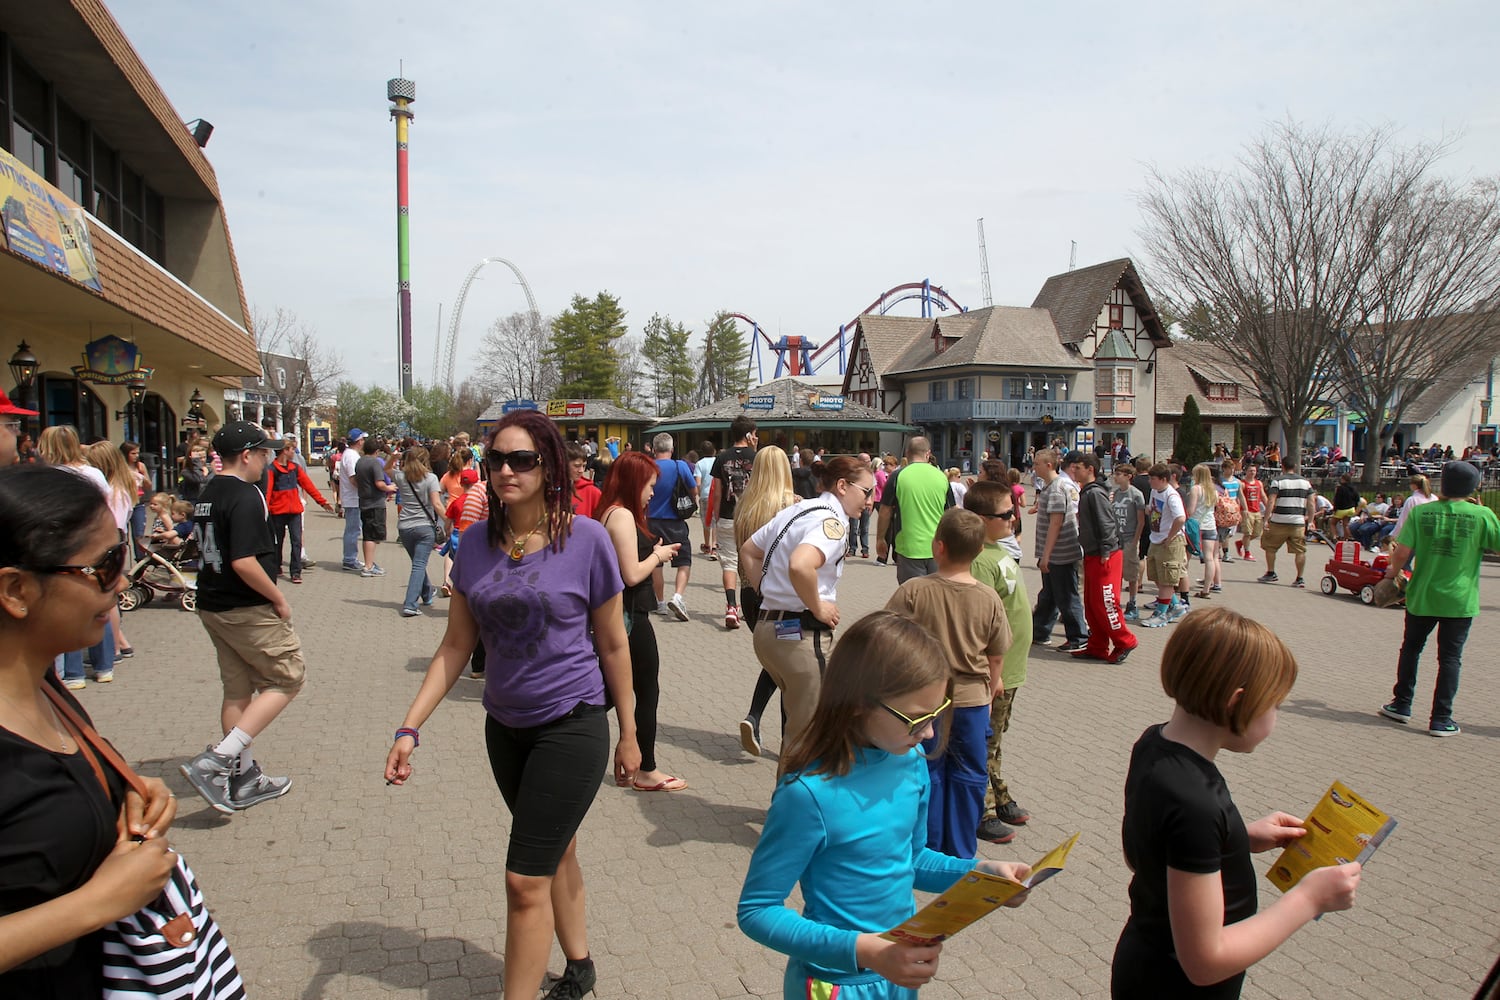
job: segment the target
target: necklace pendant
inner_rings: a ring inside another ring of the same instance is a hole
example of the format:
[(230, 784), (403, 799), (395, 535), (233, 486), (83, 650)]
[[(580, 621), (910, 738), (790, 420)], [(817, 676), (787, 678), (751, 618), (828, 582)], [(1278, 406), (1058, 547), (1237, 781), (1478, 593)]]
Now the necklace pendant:
[(512, 561), (519, 562), (525, 554), (524, 550), (525, 540), (521, 539), (516, 542), (510, 550), (509, 556)]

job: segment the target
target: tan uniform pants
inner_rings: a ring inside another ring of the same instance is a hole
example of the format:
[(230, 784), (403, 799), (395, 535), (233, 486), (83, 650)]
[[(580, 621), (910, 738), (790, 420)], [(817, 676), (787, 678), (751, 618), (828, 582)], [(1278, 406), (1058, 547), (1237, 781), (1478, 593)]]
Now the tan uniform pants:
[(803, 629), (801, 638), (797, 640), (777, 639), (775, 632), (776, 621), (760, 621), (754, 626), (753, 643), (757, 657), (780, 691), (787, 722), (783, 736), (783, 752), (809, 726), (818, 698), (827, 655), (832, 642), (832, 632)]

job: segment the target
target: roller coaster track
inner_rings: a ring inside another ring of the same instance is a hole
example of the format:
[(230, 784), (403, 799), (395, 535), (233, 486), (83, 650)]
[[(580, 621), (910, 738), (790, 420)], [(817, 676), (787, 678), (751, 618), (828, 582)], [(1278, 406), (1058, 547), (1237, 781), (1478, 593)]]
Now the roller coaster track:
[(454, 378), (459, 331), (465, 300), (471, 285), (481, 270), (488, 264), (502, 264), (513, 272), (527, 299), (534, 334), (540, 336), (541, 318), (532, 292), (523, 274), (514, 263), (500, 257), (486, 257), (476, 264), (468, 273), (461, 286), (453, 308), (444, 359), (442, 383), (450, 395), (455, 391)]

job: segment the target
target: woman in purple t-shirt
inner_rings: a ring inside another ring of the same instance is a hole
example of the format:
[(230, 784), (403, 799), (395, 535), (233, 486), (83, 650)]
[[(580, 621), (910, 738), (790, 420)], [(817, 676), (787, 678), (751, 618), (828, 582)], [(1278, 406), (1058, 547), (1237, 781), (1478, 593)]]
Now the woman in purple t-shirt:
[(636, 738), (630, 659), (622, 609), (622, 581), (613, 545), (602, 524), (572, 515), (572, 485), (562, 439), (551, 420), (533, 410), (505, 415), (487, 442), (489, 519), (470, 526), (454, 560), (448, 627), (423, 683), (397, 734), (386, 764), (386, 781), (399, 785), (410, 779), (420, 728), (457, 681), (479, 638), (486, 644), (485, 737), (494, 778), (513, 818), (506, 864), (507, 928), (504, 961), (504, 996), (534, 996), (542, 984), (554, 929), (568, 966), (547, 997), (579, 997), (593, 988), (597, 977), (588, 950), (581, 869), (576, 855), (576, 832), (592, 802), (609, 755), (606, 686), (617, 713), (620, 735), (614, 754), (615, 781), (622, 786), (633, 782), (642, 761)]

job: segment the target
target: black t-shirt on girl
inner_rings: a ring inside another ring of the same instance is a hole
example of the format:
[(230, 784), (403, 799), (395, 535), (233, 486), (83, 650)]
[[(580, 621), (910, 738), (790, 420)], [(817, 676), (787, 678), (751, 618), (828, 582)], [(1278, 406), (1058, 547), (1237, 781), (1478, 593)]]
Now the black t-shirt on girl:
[[(116, 843), (116, 819), (124, 793), (123, 781), (105, 762), (100, 762), (111, 787), (111, 798), (107, 798), (87, 758), (80, 752), (65, 754), (37, 745), (0, 727), (0, 835), (0, 914), (16, 913), (74, 891), (89, 880)], [(102, 996), (102, 933), (95, 933), (62, 945), (0, 975), (0, 996), (8, 1000), (57, 999)], [(74, 698), (63, 692), (81, 718), (89, 718)]]
[(259, 487), (228, 475), (220, 475), (207, 483), (195, 504), (194, 517), (202, 564), (198, 580), (198, 608), (211, 612), (221, 612), (270, 603), (268, 599), (245, 583), (231, 565), (237, 559), (254, 556), (273, 582), (278, 578), (279, 569), (267, 502)]
[(1194, 874), (1220, 873), (1223, 885), (1225, 926), (1251, 917), (1257, 910), (1257, 892), (1247, 829), (1216, 766), (1188, 747), (1165, 738), (1159, 724), (1146, 730), (1133, 748), (1126, 783), (1122, 830), (1125, 859), (1134, 874), (1129, 889), (1131, 912), (1114, 954), (1111, 989), (1112, 1000), (1173, 1000), (1177, 998), (1228, 1000), (1240, 997), (1244, 973), (1210, 986), (1193, 986), (1176, 959), (1168, 908), (1167, 867)]

